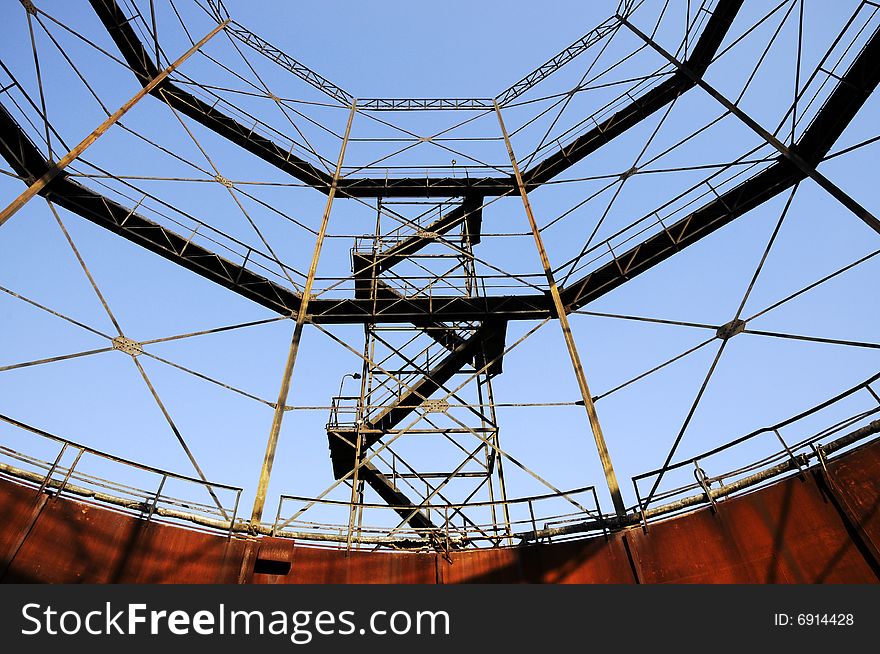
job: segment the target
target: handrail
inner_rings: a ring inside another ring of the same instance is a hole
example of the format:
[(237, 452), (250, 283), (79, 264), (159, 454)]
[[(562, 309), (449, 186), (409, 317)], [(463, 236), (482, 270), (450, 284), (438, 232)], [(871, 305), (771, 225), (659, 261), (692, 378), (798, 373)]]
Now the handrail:
[[(352, 542), (386, 547), (416, 549), (437, 545), (437, 539), (445, 533), (447, 541), (459, 546), (489, 541), (495, 547), (514, 538), (524, 543), (562, 537), (581, 537), (642, 524), (645, 528), (651, 520), (700, 506), (715, 505), (716, 500), (762, 484), (768, 480), (789, 473), (801, 473), (815, 459), (826, 456), (880, 433), (880, 420), (876, 419), (821, 445), (818, 440), (834, 436), (880, 412), (880, 399), (870, 385), (880, 379), (879, 373), (823, 402), (771, 426), (755, 430), (717, 447), (674, 464), (676, 469), (695, 464), (702, 469), (703, 460), (763, 434), (771, 434), (782, 442), (782, 449), (740, 468), (712, 476), (702, 472), (693, 483), (661, 493), (655, 499), (664, 500), (664, 504), (650, 508), (640, 501), (622, 518), (603, 514), (594, 486), (586, 486), (563, 492), (540, 494), (513, 499), (463, 504), (452, 503), (431, 505), (425, 509), (447, 513), (467, 509), (517, 505), (529, 507), (530, 517), (514, 517), (505, 528), (495, 525), (473, 525), (458, 527), (439, 527), (433, 530), (402, 528), (391, 533), (388, 527), (359, 526)], [(63, 492), (142, 513), (148, 520), (156, 516), (185, 521), (229, 534), (270, 535), (338, 544), (346, 541), (347, 525), (299, 521), (295, 530), (286, 528), (293, 518), (280, 525), (283, 503), (294, 501), (348, 508), (395, 510), (387, 504), (359, 503), (286, 494), (280, 495), (275, 523), (255, 525), (236, 516), (242, 489), (232, 485), (210, 482), (128, 460), (56, 435), (1, 414), (1, 421), (62, 445), (62, 450), (52, 464), (3, 447), (0, 453), (49, 472), (44, 474), (0, 463), (0, 474), (29, 482), (38, 487), (38, 492)], [(778, 430), (814, 414), (862, 390), (867, 390), (878, 405), (842, 419), (793, 444), (786, 444)], [(73, 470), (81, 456), (85, 453), (163, 477), (157, 491), (146, 491)], [(236, 507), (231, 518), (219, 519), (204, 514), (214, 511), (214, 507), (193, 501), (161, 496), (166, 479), (175, 479), (206, 487), (228, 490), (236, 493)], [(592, 494), (596, 511), (589, 510), (577, 503), (575, 513), (534, 518), (534, 503), (566, 499), (584, 493)], [(59, 463), (67, 449), (80, 452), (72, 464), (66, 467)], [(659, 472), (655, 470), (633, 477), (634, 483)], [(84, 482), (101, 488), (97, 490), (77, 485)], [(532, 527), (524, 531), (514, 531), (523, 524)], [(125, 499), (121, 494), (128, 494), (137, 499)], [(692, 491), (697, 493), (673, 499)], [(160, 506), (160, 499), (170, 506)], [(52, 477), (57, 472), (62, 479)]]

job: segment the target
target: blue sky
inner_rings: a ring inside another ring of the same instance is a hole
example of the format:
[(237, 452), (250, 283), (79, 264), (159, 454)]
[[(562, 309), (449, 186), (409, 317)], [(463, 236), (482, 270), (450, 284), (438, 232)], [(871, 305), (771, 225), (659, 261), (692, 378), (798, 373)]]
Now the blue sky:
[[(491, 97), (614, 13), (617, 2), (445, 3), (441, 12), (428, 3), (276, 3), (270, 8), (230, 0), (226, 6), (237, 21), (358, 97)], [(63, 437), (127, 458), (186, 474), (193, 471), (128, 356), (112, 352), (0, 373), (0, 412)], [(875, 374), (879, 350), (742, 334), (729, 342), (678, 451), (677, 461), (799, 412)], [(280, 259), (302, 272), (307, 269), (326, 196), (294, 185), (284, 174), (188, 121), (196, 144), (162, 102), (148, 97), (121, 122), (180, 155), (175, 159), (116, 126), (83, 157), (117, 175), (201, 177), (211, 161), (228, 179), (276, 183), (272, 186), (244, 185), (240, 201)], [(128, 337), (139, 341), (277, 316), (61, 209), (60, 216)], [(789, 196), (786, 192), (589, 306), (586, 310), (721, 325), (733, 317)], [(272, 408), (142, 356), (140, 360), (209, 479), (244, 487), (244, 506), (249, 508), (272, 415)], [(878, 248), (878, 236), (813, 182), (801, 183), (744, 311), (745, 317)], [(630, 477), (661, 465), (721, 343), (717, 340), (660, 372), (596, 403), (627, 503), (633, 503)], [(113, 330), (45, 201), (38, 197), (0, 229), (0, 285), (107, 333)], [(604, 509), (610, 506), (582, 407), (499, 408), (501, 446), (561, 489), (597, 484)], [(712, 330), (573, 314), (572, 326), (594, 395), (602, 393), (713, 336)], [(794, 7), (738, 106), (774, 130), (791, 104), (795, 80), (799, 2), (789, 3), (710, 67), (706, 79), (730, 98), (737, 98), (786, 11)], [(150, 352), (274, 402), (293, 323), (277, 321), (246, 329), (154, 345)], [(749, 328), (874, 343), (879, 309), (873, 282), (880, 271), (877, 257), (750, 323)], [(506, 403), (575, 401), (580, 398), (558, 325), (549, 322), (505, 357), (505, 372), (494, 380), (496, 401)], [(561, 176), (570, 180), (627, 171), (650, 137), (640, 165), (723, 112), (716, 102), (697, 88), (680, 98), (666, 120), (661, 111)], [(0, 366), (106, 346), (107, 340), (0, 293)], [(586, 179), (540, 188), (531, 198), (554, 267), (578, 254), (606, 207), (613, 188), (547, 226), (608, 182)], [(280, 492), (313, 496), (331, 483), (323, 410), (302, 410), (285, 416), (268, 508)], [(103, 120), (102, 111), (43, 31), (36, 29), (49, 120), (71, 146)], [(265, 251), (265, 245), (222, 185), (211, 183), (136, 180), (135, 184), (223, 231), (221, 245), (235, 247), (229, 237)], [(299, 406), (326, 406), (345, 373), (360, 370), (359, 358), (307, 325), (288, 403)], [(305, 103), (328, 102), (313, 87), (251, 54), (250, 59), (277, 96), (299, 100), (297, 126), (323, 157), (335, 162), (347, 110)], [(485, 238), (474, 253), (484, 262), (524, 276), (542, 272), (518, 197), (502, 198), (485, 209), (484, 232), (518, 234)], [(638, 175), (627, 182), (595, 237), (606, 238), (710, 174), (703, 169)], [(759, 138), (730, 115), (692, 141), (648, 166), (659, 169), (729, 162), (762, 144)], [(352, 200), (337, 200), (318, 272), (320, 289), (350, 274), (351, 235), (372, 232), (376, 209)], [(138, 90), (132, 75), (122, 67), (47, 20), (48, 25), (111, 111)], [(805, 1), (800, 81), (805, 81), (860, 3)], [(876, 214), (877, 143), (821, 164), (819, 170)], [(0, 9), (11, 29), (0, 50), (3, 62), (34, 98), (38, 97), (26, 16), (16, 2)], [(504, 110), (510, 132), (550, 104), (539, 98), (572, 88), (597, 52), (593, 48), (532, 91), (537, 102)], [(510, 167), (491, 112), (449, 134), (492, 139), (449, 143), (475, 159)], [(88, 6), (45, 2), (39, 7), (116, 55), (115, 47)], [(598, 88), (578, 94), (552, 129), (561, 136), (613, 97), (613, 90)], [(373, 115), (419, 134), (430, 135), (452, 126), (466, 115), (434, 112), (426, 115)], [(406, 166), (465, 166), (463, 157), (427, 143), (392, 160)], [(879, 102), (874, 94), (831, 152), (875, 136)], [(167, 4), (158, 2), (160, 42), (171, 59), (189, 47)], [(657, 36), (670, 51), (680, 46), (686, 3), (672, 3)], [(711, 475), (779, 449), (771, 440), (744, 447), (712, 463)], [(292, 124), (266, 99), (240, 97), (241, 105), (284, 134)], [(345, 164), (360, 165), (394, 150), (395, 144), (353, 140)], [(230, 74), (199, 55), (181, 71), (203, 83), (230, 82)], [(256, 79), (221, 34), (205, 51), (255, 83)], [(645, 49), (611, 75), (611, 80), (641, 75), (665, 63)], [(756, 22), (771, 5), (746, 2), (721, 50)], [(0, 431), (11, 447), (52, 459), (51, 448), (4, 425)], [(401, 132), (358, 114), (352, 138), (401, 136)], [(550, 122), (546, 118), (512, 137), (518, 153), (530, 152)], [(878, 16), (863, 8), (864, 31), (847, 30), (858, 46), (843, 56), (840, 73), (878, 24)], [(635, 37), (617, 34), (602, 61), (609, 63), (637, 49)], [(207, 31), (211, 23), (190, 4), (179, 3), (196, 38)], [(513, 497), (545, 491), (526, 475), (510, 473)], [(645, 31), (655, 25), (661, 4), (647, 2), (632, 18)], [(79, 179), (93, 188), (105, 181), (128, 207), (138, 200), (136, 192), (109, 180)], [(358, 350), (364, 345), (361, 326), (328, 328)], [(819, 427), (871, 404), (860, 394)], [(9, 201), (24, 188), (20, 181), (2, 175), (0, 193)], [(508, 333), (509, 345), (536, 324), (512, 321)], [(32, 111), (26, 130), (37, 141), (43, 126)], [(418, 442), (415, 455), (431, 461), (433, 443)], [(808, 124), (829, 84), (815, 105), (804, 108), (799, 131)], [(136, 474), (117, 468), (112, 478), (137, 482)], [(669, 216), (680, 219), (686, 209), (672, 205)], [(776, 152), (765, 146), (755, 157), (773, 157)], [(166, 210), (148, 201), (144, 210)]]

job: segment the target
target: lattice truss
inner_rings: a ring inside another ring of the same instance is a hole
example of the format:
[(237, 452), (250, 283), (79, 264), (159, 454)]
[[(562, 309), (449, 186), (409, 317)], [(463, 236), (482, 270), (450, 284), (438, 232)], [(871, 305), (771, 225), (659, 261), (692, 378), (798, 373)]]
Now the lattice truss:
[[(6, 3), (0, 94), (3, 212), (0, 225), (1, 358), (4, 475), (46, 469), (79, 490), (106, 478), (102, 498), (126, 491), (151, 518), (169, 489), (137, 491), (141, 473), (167, 471), (161, 481), (193, 496), (173, 509), (199, 510), (206, 525), (371, 546), (448, 548), (509, 543), (610, 529), (718, 498), (758, 482), (771, 466), (795, 472), (835, 434), (868, 425), (877, 407), (876, 279), (880, 241), (876, 194), (880, 7), (876, 2), (694, 0), (609, 3), (609, 17), (516, 83), (478, 98), (369, 98), (369, 89), (343, 89), (298, 60), (319, 61), (327, 52), (289, 52), (247, 28), (247, 9), (209, 0), (93, 0), (89, 3)], [(255, 502), (250, 520), (228, 502), (230, 496)]]

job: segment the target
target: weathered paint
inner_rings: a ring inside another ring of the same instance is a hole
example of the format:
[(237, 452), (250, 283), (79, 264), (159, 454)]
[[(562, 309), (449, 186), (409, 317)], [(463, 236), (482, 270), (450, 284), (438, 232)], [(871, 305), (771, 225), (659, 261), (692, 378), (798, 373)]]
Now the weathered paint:
[(636, 531), (631, 534), (634, 545), (634, 556), (639, 562), (645, 583), (834, 583), (877, 582), (877, 576), (852, 539), (840, 514), (821, 490), (812, 473), (780, 481), (758, 491), (718, 503), (717, 512), (706, 509), (651, 525), (647, 533)]
[(863, 539), (867, 541), (866, 545), (875, 555), (880, 549), (880, 455), (876, 456), (843, 457), (830, 461), (827, 467), (827, 473), (837, 489), (840, 496), (840, 501), (844, 503)]
[[(69, 499), (49, 497), (31, 525), (27, 518), (34, 503), (36, 490), (3, 480), (0, 484), (0, 521), (0, 542), (7, 547), (3, 557), (12, 559), (1, 579), (6, 582), (91, 583), (236, 583), (241, 580), (243, 564), (253, 543), (245, 539), (231, 539), (153, 521), (149, 523), (136, 517)], [(19, 538), (23, 530), (27, 536)]]
[(880, 443), (878, 439), (831, 461), (827, 468), (836, 490), (831, 491), (819, 467), (719, 503), (716, 510), (705, 508), (624, 532), (576, 541), (504, 548), (452, 552), (448, 559), (440, 554), (318, 548), (288, 539), (232, 537), (156, 522), (64, 497), (54, 498), (13, 481), (0, 479), (0, 579), (7, 582), (176, 583), (788, 583), (877, 583), (880, 573), (870, 545), (880, 543)]
[(258, 561), (290, 563), (290, 571), (287, 575), (253, 574), (252, 583), (267, 584), (285, 584), (324, 583), (334, 584), (351, 583), (363, 584), (376, 583), (427, 584), (436, 583), (436, 555), (432, 553), (400, 553), (381, 551), (353, 550), (346, 555), (345, 550), (303, 546), (289, 539), (260, 538)]

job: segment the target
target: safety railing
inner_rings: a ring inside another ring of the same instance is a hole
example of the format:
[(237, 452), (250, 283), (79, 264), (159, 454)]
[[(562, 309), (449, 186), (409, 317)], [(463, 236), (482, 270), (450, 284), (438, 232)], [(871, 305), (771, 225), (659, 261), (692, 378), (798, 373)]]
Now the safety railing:
[[(13, 439), (21, 445), (17, 448), (0, 444), (0, 474), (27, 482), (35, 488), (37, 494), (47, 493), (55, 497), (70, 495), (118, 508), (147, 520), (184, 521), (231, 534), (236, 524), (242, 489), (234, 486), (207, 481), (135, 462), (62, 438), (4, 415), (0, 415), (0, 422), (14, 428)], [(25, 447), (31, 451), (39, 451), (45, 459), (18, 452)], [(111, 482), (110, 477), (125, 478), (129, 483)]]
[[(843, 434), (858, 434), (859, 428), (864, 428), (864, 435), (880, 430), (880, 422), (871, 419), (880, 413), (880, 397), (876, 388), (880, 374), (878, 374), (814, 407), (775, 424), (755, 430), (702, 453), (633, 477), (632, 481), (637, 503), (634, 508), (643, 524), (657, 516), (665, 516), (701, 505), (717, 506), (718, 500), (745, 488), (753, 488), (782, 474), (802, 472), (814, 458), (823, 460), (825, 453), (842, 449), (858, 439), (841, 439)], [(670, 475), (679, 478), (689, 469), (695, 481), (661, 490), (662, 479)], [(749, 464), (730, 469), (731, 449), (743, 450), (749, 447)], [(834, 412), (834, 417), (823, 417), (824, 412)], [(832, 445), (821, 446), (821, 441), (833, 441)], [(860, 405), (854, 411), (849, 405)]]
[[(629, 525), (649, 525), (652, 520), (705, 506), (715, 506), (726, 498), (784, 475), (803, 473), (806, 468), (880, 433), (880, 373), (816, 406), (773, 425), (750, 432), (713, 449), (632, 478), (637, 502), (624, 517), (603, 514), (593, 486), (509, 500), (455, 504), (430, 502), (407, 507), (281, 494), (273, 523), (254, 525), (238, 518), (242, 488), (207, 481), (127, 460), (52, 434), (1, 414), (0, 423), (14, 428), (3, 434), (5, 445), (0, 445), (0, 476), (30, 485), (36, 493), (75, 497), (121, 510), (142, 519), (191, 524), (230, 535), (235, 531), (359, 546), (429, 548), (447, 551), (467, 546), (498, 546), (593, 535)], [(694, 481), (645, 494), (646, 484), (690, 471)], [(437, 526), (414, 528), (407, 523), (417, 509)], [(730, 461), (734, 449), (750, 463), (731, 469)], [(760, 456), (754, 455), (757, 444), (764, 448)], [(109, 480), (124, 478), (126, 483)]]
[[(427, 548), (447, 551), (468, 546), (495, 546), (512, 545), (524, 540), (530, 540), (540, 531), (590, 520), (597, 523), (596, 531), (604, 531), (603, 516), (595, 488), (587, 486), (575, 489), (512, 499), (457, 504), (428, 502), (406, 507), (289, 495), (280, 496), (271, 534), (282, 537), (291, 536), (359, 545), (403, 546), (412, 549)], [(436, 527), (411, 527), (407, 520), (418, 512)]]

